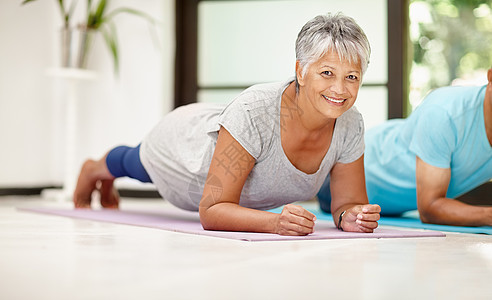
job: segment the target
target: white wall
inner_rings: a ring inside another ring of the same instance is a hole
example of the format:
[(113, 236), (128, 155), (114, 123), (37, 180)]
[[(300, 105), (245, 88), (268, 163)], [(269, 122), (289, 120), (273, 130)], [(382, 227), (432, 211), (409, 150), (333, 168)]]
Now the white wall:
[[(64, 176), (65, 106), (68, 85), (66, 79), (46, 75), (47, 71), (59, 66), (59, 38), (58, 33), (61, 22), (56, 1), (37, 1), (21, 7), (19, 1), (0, 1), (0, 140), (2, 146), (0, 150), (0, 187), (24, 187), (62, 184)], [(118, 79), (113, 76), (112, 60), (101, 37), (97, 38), (89, 62), (89, 68), (97, 72), (98, 80), (77, 82), (75, 161), (78, 165), (87, 157), (97, 158), (116, 144), (136, 144), (161, 117), (172, 108), (174, 57), (174, 0), (120, 0), (111, 4), (132, 7), (146, 12), (161, 22), (157, 31), (160, 46), (154, 46), (148, 24), (141, 19), (130, 15), (121, 15), (116, 18), (120, 49), (120, 74)], [(76, 16), (77, 21), (82, 19), (83, 1), (78, 2), (80, 12)]]

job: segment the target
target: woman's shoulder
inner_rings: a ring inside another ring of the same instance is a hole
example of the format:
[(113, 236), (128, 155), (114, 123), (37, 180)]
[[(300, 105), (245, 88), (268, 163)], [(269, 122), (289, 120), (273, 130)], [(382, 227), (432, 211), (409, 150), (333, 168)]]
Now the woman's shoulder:
[(246, 113), (250, 118), (259, 119), (263, 121), (271, 119), (279, 116), (279, 111), (281, 96), (285, 89), (291, 81), (286, 82), (280, 82), (256, 84), (248, 88), (241, 93), (227, 105), (222, 114), (241, 114)]
[(337, 119), (335, 127), (337, 132), (336, 137), (342, 140), (348, 140), (363, 136), (365, 131), (363, 118), (361, 113), (357, 109), (354, 105), (353, 107), (348, 110), (341, 116)]
[(335, 132), (332, 139), (332, 145), (336, 148), (337, 161), (343, 163), (349, 163), (354, 161), (362, 155), (364, 151), (364, 124), (362, 116), (355, 106), (353, 106), (338, 118), (337, 118), (335, 126)]
[(232, 101), (228, 105), (220, 114), (218, 122), (221, 126), (225, 127), (229, 132), (253, 157), (258, 158), (264, 149), (269, 149), (278, 125), (280, 116), (280, 99), (286, 83), (278, 82), (280, 83), (268, 83), (255, 85), (247, 89), (239, 95)]
[(246, 89), (237, 96), (233, 101), (244, 103), (252, 106), (259, 105), (269, 105), (273, 102), (279, 99), (279, 98), (285, 89), (292, 80), (288, 81), (281, 82), (263, 83), (253, 85)]
[(359, 124), (363, 123), (363, 117), (361, 113), (359, 112), (355, 106), (353, 106), (339, 117), (336, 121), (340, 123), (346, 124), (351, 127), (355, 126), (353, 125), (355, 124)]

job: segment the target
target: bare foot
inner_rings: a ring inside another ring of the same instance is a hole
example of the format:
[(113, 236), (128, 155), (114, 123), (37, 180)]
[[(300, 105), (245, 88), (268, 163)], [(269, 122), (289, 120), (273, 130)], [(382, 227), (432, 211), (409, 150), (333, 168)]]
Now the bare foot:
[(100, 202), (102, 207), (107, 208), (118, 209), (119, 205), (119, 196), (118, 191), (114, 187), (113, 182), (114, 184), (114, 179), (110, 179), (106, 180), (101, 180), (100, 189), (99, 187), (100, 195)]
[(106, 167), (105, 158), (104, 156), (100, 161), (89, 160), (85, 161), (81, 169), (73, 196), (73, 200), (75, 208), (90, 208), (91, 204), (91, 200), (92, 192), (96, 189), (96, 185), (98, 181), (107, 180), (114, 180), (114, 178)]

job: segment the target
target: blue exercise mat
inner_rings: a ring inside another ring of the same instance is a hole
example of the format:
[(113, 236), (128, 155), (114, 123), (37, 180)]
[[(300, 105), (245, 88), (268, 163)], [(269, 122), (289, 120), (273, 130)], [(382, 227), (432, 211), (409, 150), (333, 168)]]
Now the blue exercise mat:
[[(492, 226), (471, 227), (430, 224), (422, 223), (419, 217), (418, 211), (410, 211), (405, 213), (399, 217), (381, 217), (378, 223), (381, 225), (393, 226), (402, 227), (424, 229), (439, 231), (458, 232), (463, 233), (486, 234), (492, 234)], [(327, 220), (333, 220), (331, 214), (325, 213), (318, 209), (308, 209), (315, 214), (318, 219)]]
[[(399, 217), (381, 217), (378, 223), (382, 225), (401, 227), (424, 229), (439, 231), (458, 232), (462, 233), (485, 234), (492, 234), (492, 226), (471, 227), (430, 224), (422, 223), (419, 217), (418, 211), (410, 211), (405, 213)], [(306, 207), (309, 211), (316, 215), (317, 219), (322, 220), (328, 220), (333, 221), (332, 215), (327, 213), (322, 212), (319, 208)], [(281, 213), (281, 207), (270, 211), (277, 213)]]

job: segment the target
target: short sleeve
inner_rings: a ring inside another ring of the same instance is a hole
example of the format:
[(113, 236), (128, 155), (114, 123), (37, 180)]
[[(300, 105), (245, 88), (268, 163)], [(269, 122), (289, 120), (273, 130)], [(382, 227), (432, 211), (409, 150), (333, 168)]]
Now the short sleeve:
[(240, 101), (240, 98), (236, 98), (220, 114), (218, 123), (228, 131), (236, 141), (240, 143), (243, 148), (257, 160), (261, 152), (261, 140), (260, 133), (251, 115), (251, 111), (248, 103)]
[(345, 114), (344, 113), (345, 118), (343, 123), (341, 124), (343, 129), (342, 144), (341, 154), (337, 162), (344, 163), (350, 163), (358, 159), (363, 155), (365, 146), (364, 139), (364, 124), (362, 116), (354, 107)]
[(429, 106), (419, 113), (418, 121), (414, 122), (415, 125), (408, 149), (425, 162), (433, 166), (441, 168), (450, 168), (452, 154), (456, 145), (456, 130), (451, 119), (446, 112), (435, 106)]

